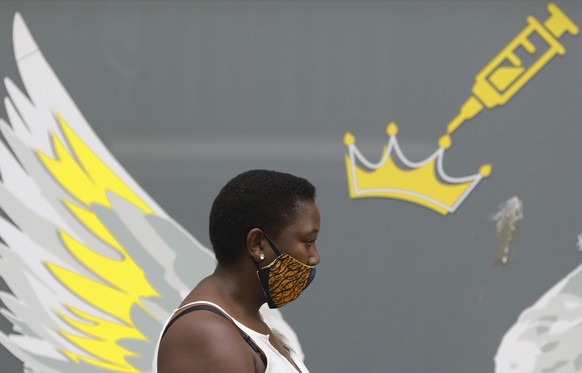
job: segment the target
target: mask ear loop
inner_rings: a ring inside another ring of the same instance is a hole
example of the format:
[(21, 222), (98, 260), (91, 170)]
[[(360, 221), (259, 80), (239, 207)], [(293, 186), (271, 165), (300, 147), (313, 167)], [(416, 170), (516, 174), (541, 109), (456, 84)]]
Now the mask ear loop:
[(263, 231), (263, 234), (266, 239), (274, 252), (275, 252), (276, 256), (280, 256), (281, 254), (280, 252), (273, 243), (267, 236)]
[[(262, 230), (263, 235), (268, 242), (272, 250), (273, 250), (277, 257), (282, 255), (281, 254), (280, 252), (273, 243), (267, 236), (262, 228), (258, 228)], [(254, 264), (257, 269), (257, 270), (261, 270), (263, 267), (260, 266), (259, 263), (253, 261)]]

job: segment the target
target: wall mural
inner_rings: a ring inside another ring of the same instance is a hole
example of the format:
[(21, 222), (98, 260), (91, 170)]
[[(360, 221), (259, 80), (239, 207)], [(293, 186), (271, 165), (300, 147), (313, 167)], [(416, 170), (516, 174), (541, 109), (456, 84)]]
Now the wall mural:
[[(12, 293), (1, 292), (0, 297), (6, 307), (0, 311), (13, 325), (14, 333), (0, 333), (0, 342), (32, 372), (148, 372), (159, 331), (174, 307), (193, 284), (212, 271), (214, 260), (210, 251), (178, 225), (126, 172), (99, 140), (44, 58), (19, 14), (14, 17), (14, 53), (26, 93), (8, 78), (5, 83), (8, 96), (5, 100), (8, 123), (0, 119), (0, 128), (9, 147), (0, 141), (0, 207), (9, 218), (0, 217), (0, 274)], [(482, 111), (504, 105), (553, 58), (567, 52), (559, 40), (566, 33), (577, 36), (578, 28), (557, 6), (549, 4), (550, 17), (542, 24), (530, 16), (526, 28), (477, 75), (472, 94), (438, 142), (438, 149), (424, 162), (412, 162), (405, 157), (397, 142), (398, 127), (394, 122), (387, 126), (388, 142), (379, 163), (368, 162), (356, 148), (354, 135), (347, 133), (343, 140), (349, 151), (345, 159), (350, 198), (393, 198), (420, 205), (444, 215), (454, 212), (481, 180), (491, 173), (491, 165), (483, 165), (477, 174), (460, 178), (450, 177), (444, 171), (442, 156), (452, 145), (451, 135)], [(523, 313), (502, 339), (495, 358), (495, 372), (569, 372), (582, 370), (582, 269), (581, 265), (558, 283)], [(499, 244), (496, 264), (507, 264), (510, 247), (515, 243), (518, 223), (523, 218), (521, 200), (512, 197), (496, 217)], [(299, 342), (278, 311), (263, 309), (263, 314), (269, 324), (285, 332), (299, 351)], [(533, 36), (542, 41), (543, 47), (531, 41)]]
[[(2, 292), (0, 296), (6, 307), (0, 311), (13, 324), (14, 332), (8, 335), (0, 332), (0, 342), (32, 372), (147, 372), (152, 370), (152, 358), (160, 330), (173, 309), (190, 290), (188, 284), (196, 283), (214, 270), (215, 262), (213, 254), (185, 231), (152, 200), (117, 162), (97, 137), (69, 96), (44, 58), (21, 17), (16, 14), (13, 27), (14, 51), (26, 95), (10, 79), (6, 80), (7, 97), (5, 103), (10, 125), (0, 119), (1, 130), (10, 148), (0, 141), (0, 195), (1, 207), (10, 220), (0, 217), (0, 236), (5, 244), (0, 244), (0, 274), (13, 294)], [(268, 323), (288, 336), (290, 343), (301, 351), (297, 338), (278, 311), (264, 307), (261, 312)]]
[[(446, 134), (439, 139), (437, 150), (423, 162), (413, 162), (406, 158), (397, 141), (398, 127), (393, 121), (385, 129), (389, 138), (378, 163), (369, 162), (355, 146), (355, 136), (349, 132), (344, 135), (344, 143), (348, 152), (345, 161), (350, 198), (392, 198), (420, 205), (444, 215), (454, 212), (482, 179), (491, 175), (491, 164), (482, 165), (477, 174), (461, 178), (448, 176), (444, 171), (443, 155), (452, 145), (451, 135), (459, 129), (461, 125), (477, 116), (484, 108), (491, 109), (504, 105), (555, 57), (566, 55), (566, 48), (558, 41), (566, 32), (573, 36), (579, 33), (579, 27), (554, 4), (548, 4), (550, 17), (542, 24), (532, 16), (527, 18), (528, 24), (476, 77), (471, 96), (462, 106), (459, 114), (448, 124)], [(543, 295), (535, 304), (523, 311), (518, 320), (503, 337), (495, 358), (495, 372), (500, 373), (551, 372), (575, 372), (582, 370), (582, 351), (579, 344), (582, 339), (582, 264)], [(496, 222), (498, 240), (497, 255), (494, 264), (507, 264), (510, 250), (516, 240), (519, 222), (523, 217), (521, 202), (516, 196), (507, 201), (493, 218)], [(531, 38), (537, 38), (543, 41), (542, 45), (535, 45)]]
[(582, 264), (551, 288), (533, 305), (522, 312), (517, 321), (504, 336), (498, 349), (495, 358), (496, 373), (547, 372), (579, 372), (582, 368), (582, 350), (580, 342), (582, 338)]
[[(573, 22), (554, 4), (548, 4), (548, 10), (550, 15), (543, 25), (532, 16), (527, 18), (528, 24), (476, 77), (471, 96), (462, 106), (459, 114), (448, 124), (446, 134), (439, 139), (437, 150), (423, 162), (413, 162), (407, 159), (397, 143), (398, 126), (394, 123), (390, 123), (386, 130), (389, 140), (383, 151), (380, 161), (376, 163), (368, 161), (359, 151), (355, 145), (355, 136), (349, 132), (344, 135), (344, 144), (349, 148), (345, 160), (350, 198), (392, 198), (420, 205), (433, 210), (443, 215), (454, 212), (482, 179), (488, 177), (491, 172), (491, 165), (487, 164), (482, 166), (477, 174), (464, 177), (451, 177), (445, 173), (443, 165), (443, 155), (452, 145), (451, 135), (461, 127), (461, 125), (477, 116), (485, 108), (490, 109), (504, 105), (550, 61), (558, 55), (566, 55), (566, 49), (558, 40), (567, 32), (572, 35), (577, 35), (579, 31), (578, 26)], [(536, 45), (531, 39), (535, 37), (540, 38), (544, 44)], [(527, 54), (521, 53), (522, 48)]]

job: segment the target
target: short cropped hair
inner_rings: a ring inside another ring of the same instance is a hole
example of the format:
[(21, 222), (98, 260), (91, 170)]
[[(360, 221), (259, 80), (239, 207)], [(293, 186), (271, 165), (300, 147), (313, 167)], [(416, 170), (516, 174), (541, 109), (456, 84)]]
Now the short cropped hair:
[(223, 187), (213, 202), (209, 219), (209, 232), (210, 240), (218, 262), (224, 265), (229, 265), (238, 262), (245, 247), (248, 233), (252, 228), (260, 228), (275, 239), (279, 236), (283, 228), (292, 218), (297, 216), (299, 206), (301, 202), (315, 200), (316, 189), (308, 180), (290, 174), (266, 170), (251, 170), (236, 176)]

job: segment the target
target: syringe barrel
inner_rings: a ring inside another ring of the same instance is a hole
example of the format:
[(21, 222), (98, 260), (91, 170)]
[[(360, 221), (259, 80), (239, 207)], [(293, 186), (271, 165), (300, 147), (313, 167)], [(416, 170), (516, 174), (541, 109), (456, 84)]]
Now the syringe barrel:
[[(555, 4), (549, 4), (548, 9), (551, 15), (545, 22), (545, 27), (533, 17), (528, 17), (528, 24), (476, 77), (476, 82), (473, 88), (473, 94), (488, 108), (493, 108), (505, 104), (551, 60), (557, 55), (563, 55), (566, 51), (562, 44), (560, 44), (557, 38), (563, 35), (565, 31), (578, 33), (578, 28)], [(523, 66), (521, 59), (516, 55), (516, 51), (522, 46), (530, 54), (536, 53), (536, 46), (532, 44), (529, 38), (534, 33), (547, 43), (548, 48), (543, 52), (539, 56), (531, 66)]]

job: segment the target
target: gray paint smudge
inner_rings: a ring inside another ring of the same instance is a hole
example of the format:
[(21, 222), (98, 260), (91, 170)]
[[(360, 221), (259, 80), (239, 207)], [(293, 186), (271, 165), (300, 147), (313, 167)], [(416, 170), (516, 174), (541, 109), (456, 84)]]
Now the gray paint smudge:
[(511, 249), (515, 243), (517, 238), (519, 226), (519, 222), (523, 219), (522, 204), (521, 200), (517, 196), (513, 196), (501, 205), (498, 212), (493, 216), (492, 220), (496, 221), (497, 245), (497, 251), (496, 258), (493, 264), (495, 265), (499, 264), (506, 265), (509, 260), (509, 254)]

